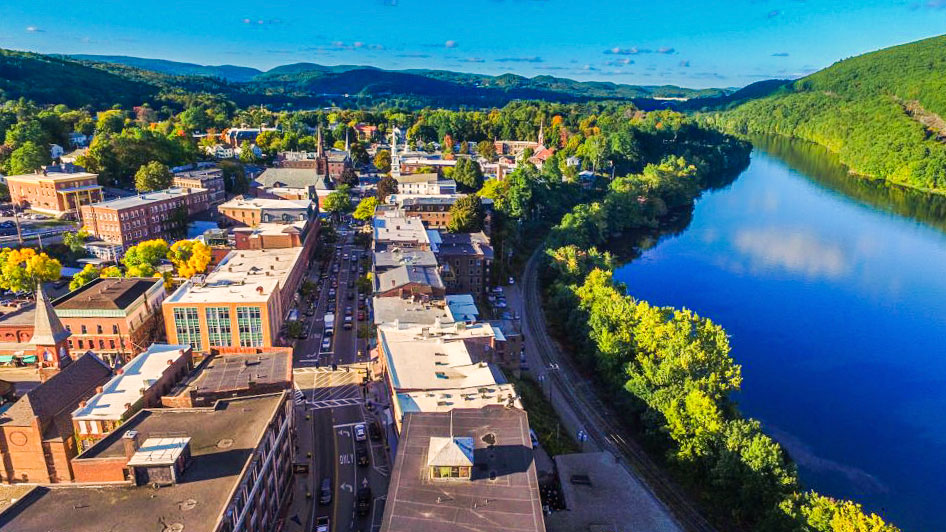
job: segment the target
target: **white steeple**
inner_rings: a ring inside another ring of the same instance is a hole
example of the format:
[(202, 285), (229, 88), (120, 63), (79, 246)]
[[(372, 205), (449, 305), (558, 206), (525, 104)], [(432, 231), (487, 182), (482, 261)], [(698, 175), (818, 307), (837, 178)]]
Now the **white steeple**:
[(391, 176), (396, 179), (401, 177), (400, 164), (400, 157), (398, 156), (397, 145), (397, 129), (395, 126), (392, 130), (391, 155)]

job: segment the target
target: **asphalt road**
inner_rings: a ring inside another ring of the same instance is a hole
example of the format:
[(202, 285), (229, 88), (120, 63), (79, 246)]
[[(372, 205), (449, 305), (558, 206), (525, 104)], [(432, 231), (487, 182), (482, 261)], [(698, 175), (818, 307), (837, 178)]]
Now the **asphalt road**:
[[(309, 331), (308, 338), (297, 341), (294, 351), (294, 374), (297, 387), (304, 393), (305, 410), (314, 416), (313, 454), (314, 478), (313, 511), (309, 514), (310, 531), (315, 518), (323, 516), (330, 516), (333, 531), (379, 531), (390, 468), (383, 443), (371, 441), (355, 442), (353, 426), (372, 421), (372, 415), (364, 406), (364, 379), (367, 370), (364, 345), (365, 341), (357, 338), (358, 324), (370, 322), (370, 315), (366, 310), (364, 322), (357, 321), (358, 295), (354, 281), (358, 278), (357, 259), (352, 260), (353, 247), (350, 237), (341, 243), (342, 249), (334, 255), (328, 266), (328, 277), (324, 279), (316, 301), (314, 315), (305, 317), (304, 327)], [(371, 508), (366, 516), (358, 516), (356, 509), (357, 490), (365, 485), (373, 491)], [(335, 330), (330, 349), (321, 350), (326, 312), (335, 312)], [(333, 499), (330, 505), (318, 505), (318, 488), (323, 478), (330, 478), (333, 486)], [(328, 295), (331, 284), (333, 268), (338, 265), (335, 306), (330, 305)], [(368, 453), (369, 465), (358, 466), (356, 457), (359, 446)], [(352, 308), (352, 329), (344, 329), (345, 308)], [(309, 280), (318, 280), (319, 271), (309, 271)], [(364, 256), (365, 251), (358, 249), (358, 258)], [(307, 309), (305, 301), (300, 310)], [(356, 270), (350, 270), (354, 262)]]

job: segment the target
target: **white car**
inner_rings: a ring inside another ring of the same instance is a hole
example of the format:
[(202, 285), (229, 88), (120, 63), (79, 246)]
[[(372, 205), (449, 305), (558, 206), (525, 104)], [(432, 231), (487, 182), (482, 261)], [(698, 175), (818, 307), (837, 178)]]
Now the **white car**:
[(329, 532), (330, 530), (329, 521), (329, 517), (325, 516), (317, 517), (315, 532)]
[(358, 424), (354, 426), (354, 436), (356, 441), (365, 441), (367, 437), (366, 428), (364, 424)]
[(321, 348), (323, 352), (330, 350), (331, 346), (331, 338), (327, 336), (325, 337), (324, 337), (322, 341)]
[(508, 280), (508, 284), (510, 285), (514, 285), (515, 283), (515, 282), (514, 278), (510, 276)]

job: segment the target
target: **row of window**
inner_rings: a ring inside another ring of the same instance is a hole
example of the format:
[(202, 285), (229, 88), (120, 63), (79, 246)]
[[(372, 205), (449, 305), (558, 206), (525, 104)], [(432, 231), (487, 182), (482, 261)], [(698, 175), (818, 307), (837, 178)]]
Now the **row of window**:
[[(70, 349), (75, 349), (77, 346), (79, 350), (86, 349), (86, 341), (82, 339), (75, 340), (71, 338), (68, 341)], [(116, 350), (116, 343), (114, 339), (108, 339), (108, 349), (112, 350)], [(106, 342), (102, 339), (98, 339), (98, 350), (105, 350)], [(90, 339), (87, 342), (87, 349), (96, 349), (96, 344), (94, 340)], [(122, 346), (126, 343), (122, 340)]]
[[(120, 334), (119, 327), (117, 324), (112, 324), (112, 334)], [(80, 325), (80, 334), (88, 334), (88, 330), (86, 325)], [(96, 326), (96, 334), (103, 334), (103, 326), (100, 324)], [(73, 332), (70, 325), (66, 325), (66, 329), (71, 333)]]
[[(244, 347), (263, 347), (263, 335), (261, 313), (260, 307), (236, 307), (239, 346)], [(233, 345), (230, 309), (226, 307), (206, 307), (205, 312), (209, 346), (224, 347), (229, 347)], [(188, 344), (197, 350), (203, 350), (200, 321), (197, 308), (183, 307), (174, 308), (174, 319), (178, 342)]]

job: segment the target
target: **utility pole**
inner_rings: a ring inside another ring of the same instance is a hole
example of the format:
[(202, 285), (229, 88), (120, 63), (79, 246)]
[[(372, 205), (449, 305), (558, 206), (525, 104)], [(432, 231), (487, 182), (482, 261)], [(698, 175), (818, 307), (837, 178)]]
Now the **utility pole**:
[(13, 212), (15, 225), (17, 230), (18, 242), (21, 248), (23, 244), (23, 240), (21, 228), (18, 217), (17, 205), (14, 202), (13, 207)]

